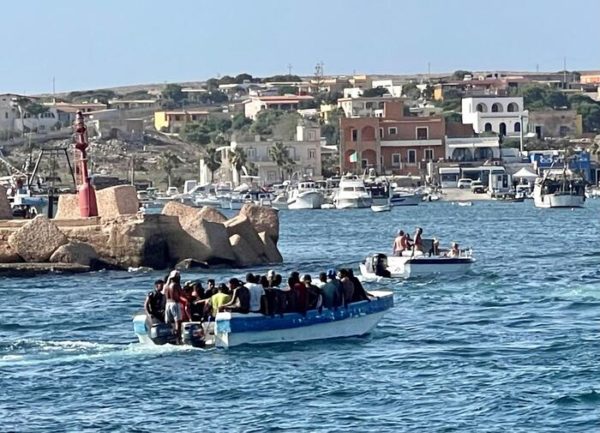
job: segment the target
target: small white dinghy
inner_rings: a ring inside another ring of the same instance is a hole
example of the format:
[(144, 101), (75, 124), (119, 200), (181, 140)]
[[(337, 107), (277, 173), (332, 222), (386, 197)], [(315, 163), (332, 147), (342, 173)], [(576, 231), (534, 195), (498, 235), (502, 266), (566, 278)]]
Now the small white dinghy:
[(392, 207), (393, 206), (389, 203), (381, 205), (371, 205), (371, 210), (374, 212), (387, 212), (391, 211)]
[(460, 206), (472, 206), (473, 204), (473, 202), (469, 201), (460, 201), (462, 202), (457, 202), (457, 205)]

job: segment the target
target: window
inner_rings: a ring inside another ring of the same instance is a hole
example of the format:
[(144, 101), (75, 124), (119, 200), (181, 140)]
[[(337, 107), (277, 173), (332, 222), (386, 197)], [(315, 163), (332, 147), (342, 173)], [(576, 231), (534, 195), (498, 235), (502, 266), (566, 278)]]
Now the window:
[(9, 113), (7, 112), (5, 112), (5, 118), (8, 119), (9, 115)]
[(392, 166), (395, 167), (400, 167), (401, 165), (401, 154), (395, 153), (396, 154), (392, 154)]
[(480, 103), (476, 105), (476, 111), (479, 112), (488, 112), (486, 104), (482, 103)]
[(426, 127), (420, 127), (416, 128), (416, 139), (419, 140), (427, 140), (428, 138), (428, 128)]
[(428, 161), (432, 161), (434, 158), (434, 153), (433, 149), (425, 149), (424, 152), (424, 159)]
[(508, 104), (507, 111), (510, 112), (518, 112), (519, 110), (518, 104), (512, 102)]
[(308, 133), (308, 141), (314, 141), (315, 139), (315, 131), (311, 130), (309, 130)]
[(246, 152), (248, 159), (254, 160), (255, 159), (257, 155), (257, 151), (256, 148), (250, 147), (246, 150)]
[(490, 124), (489, 122), (485, 124), (484, 129), (485, 132), (490, 132), (492, 131), (492, 127), (491, 122)]
[(516, 122), (514, 125), (514, 132), (520, 132), (521, 130), (521, 126), (520, 122)]
[(312, 148), (310, 149), (308, 149), (308, 159), (316, 159), (316, 149)]
[(352, 129), (351, 132), (351, 138), (353, 142), (359, 141), (358, 140), (358, 131), (356, 129)]
[(494, 103), (492, 106), (492, 112), (503, 112), (503, 109), (502, 104), (498, 103)]
[(417, 153), (415, 149), (409, 149), (408, 152), (408, 164), (416, 164), (417, 160)]
[(380, 138), (384, 138), (384, 128), (380, 127), (379, 130), (379, 136)]
[(397, 135), (397, 128), (395, 127), (391, 127), (389, 128), (388, 129), (388, 134), (391, 135)]

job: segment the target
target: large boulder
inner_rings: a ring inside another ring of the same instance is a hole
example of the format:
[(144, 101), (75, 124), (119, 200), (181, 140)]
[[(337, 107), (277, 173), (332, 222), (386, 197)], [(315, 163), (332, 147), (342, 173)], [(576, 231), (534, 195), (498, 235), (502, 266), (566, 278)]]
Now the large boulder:
[(265, 246), (254, 227), (246, 216), (240, 214), (226, 221), (224, 224), (231, 240), (231, 236), (236, 235), (236, 234), (242, 237), (249, 245), (253, 252), (253, 256), (263, 257), (266, 261), (265, 252)]
[(78, 199), (78, 194), (61, 194), (58, 198), (58, 202), (57, 211), (55, 215), (55, 219), (76, 219), (81, 218)]
[(266, 232), (276, 245), (279, 238), (279, 218), (278, 211), (273, 208), (255, 205), (250, 203), (245, 203), (240, 211), (240, 215), (246, 216), (254, 227), (257, 233), (262, 232)]
[(0, 219), (12, 219), (12, 211), (9, 200), (8, 199), (6, 189), (2, 186), (0, 184)]
[(266, 232), (262, 232), (258, 234), (260, 238), (263, 242), (265, 246), (265, 255), (269, 263), (283, 263), (283, 258), (280, 252), (275, 244), (270, 237)]
[(110, 187), (96, 192), (99, 216), (106, 218), (112, 218), (124, 215), (136, 214), (139, 209), (139, 202), (135, 187), (131, 185), (117, 185), (119, 186)]
[[(217, 211), (213, 209), (214, 213), (203, 209), (199, 210), (178, 202), (170, 202), (165, 205), (162, 212), (164, 215), (177, 216), (182, 229), (197, 241), (206, 247), (206, 253), (201, 257), (196, 256), (182, 257), (185, 258), (192, 258), (202, 261), (206, 261), (212, 264), (217, 263), (229, 263), (234, 261), (235, 257), (229, 242), (229, 235), (228, 231), (223, 224), (217, 221), (210, 221), (224, 219), (225, 217)], [(211, 220), (205, 219), (207, 215)]]
[(69, 241), (66, 237), (54, 223), (44, 216), (39, 215), (18, 229), (9, 237), (8, 242), (12, 249), (27, 262), (46, 262), (55, 250)]
[(54, 252), (50, 258), (50, 262), (57, 263), (72, 263), (90, 266), (100, 258), (94, 248), (89, 244), (77, 241), (71, 241), (68, 243), (61, 246)]
[(0, 263), (15, 263), (22, 262), (21, 258), (11, 246), (6, 242), (0, 242)]
[(255, 252), (250, 244), (242, 237), (238, 234), (234, 234), (229, 238), (233, 251), (235, 255), (237, 266), (244, 267), (265, 263)]

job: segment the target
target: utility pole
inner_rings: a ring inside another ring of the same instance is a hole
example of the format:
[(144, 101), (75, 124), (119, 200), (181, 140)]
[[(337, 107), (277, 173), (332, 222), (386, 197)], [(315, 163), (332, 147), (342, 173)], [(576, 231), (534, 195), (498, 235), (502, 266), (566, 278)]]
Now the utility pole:
[(428, 83), (431, 79), (431, 64), (432, 63), (428, 62)]
[(567, 86), (566, 84), (567, 82), (566, 57), (565, 55), (563, 58), (563, 87), (565, 90)]
[(287, 66), (288, 70), (288, 76), (291, 76), (292, 74), (292, 68), (293, 66), (290, 62)]
[(524, 151), (524, 135), (523, 128), (524, 130), (523, 119), (523, 115), (521, 114), (519, 115), (520, 129), (520, 154), (522, 155)]

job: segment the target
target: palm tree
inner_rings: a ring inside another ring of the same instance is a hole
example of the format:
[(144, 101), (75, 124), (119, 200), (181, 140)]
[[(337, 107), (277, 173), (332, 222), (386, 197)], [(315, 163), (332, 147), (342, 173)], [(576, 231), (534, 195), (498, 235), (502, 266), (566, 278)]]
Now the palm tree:
[(239, 173), (242, 168), (247, 164), (247, 157), (246, 153), (243, 148), (237, 147), (233, 149), (230, 148), (229, 152), (229, 156), (230, 162), (239, 182)]
[(216, 148), (211, 146), (206, 149), (206, 155), (202, 158), (206, 166), (211, 173), (211, 183), (215, 182), (214, 181), (214, 174), (221, 166), (221, 152), (216, 149)]
[(164, 171), (167, 176), (168, 187), (171, 188), (171, 178), (173, 170), (178, 167), (181, 162), (177, 155), (170, 151), (166, 151), (160, 156), (159, 163), (160, 168)]
[(281, 142), (277, 142), (268, 149), (268, 154), (271, 159), (279, 168), (281, 181), (283, 182), (284, 178), (284, 170), (287, 171), (295, 164), (293, 160), (289, 157), (288, 150), (288, 146), (287, 146)]

